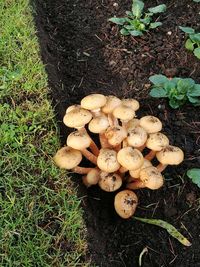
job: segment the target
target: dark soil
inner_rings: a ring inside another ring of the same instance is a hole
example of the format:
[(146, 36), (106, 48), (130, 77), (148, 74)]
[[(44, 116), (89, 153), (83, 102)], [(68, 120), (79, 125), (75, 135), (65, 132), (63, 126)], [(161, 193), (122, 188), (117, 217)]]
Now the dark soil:
[(141, 101), (141, 109), (138, 113), (139, 117), (144, 114), (152, 114), (159, 117), (164, 124), (163, 132), (169, 136), (171, 143), (182, 148), (185, 153), (185, 162), (178, 167), (168, 167), (164, 173), (166, 180), (165, 186), (158, 191), (142, 190), (137, 192), (140, 202), (136, 215), (151, 218), (158, 218), (168, 221), (178, 228), (192, 243), (191, 247), (184, 247), (168, 235), (165, 231), (154, 226), (143, 224), (132, 219), (122, 220), (116, 214), (113, 207), (113, 200), (114, 194), (104, 192), (95, 187), (91, 188), (87, 191), (80, 185), (80, 195), (88, 194), (83, 203), (88, 234), (89, 255), (95, 265), (104, 267), (121, 266), (134, 267), (138, 266), (139, 255), (146, 246), (149, 252), (142, 257), (143, 266), (154, 267), (169, 266), (182, 267), (200, 267), (200, 247), (199, 243), (200, 227), (200, 191), (197, 186), (191, 183), (184, 173), (191, 167), (200, 167), (200, 121), (199, 108), (195, 108), (188, 105), (178, 110), (172, 110), (164, 100), (153, 100), (148, 97), (149, 87), (148, 77), (153, 74), (163, 73), (168, 76), (190, 77), (200, 83), (200, 69), (198, 60), (184, 48), (184, 35), (177, 26), (191, 26), (200, 31), (200, 5), (189, 0), (155, 1), (145, 1), (147, 6), (154, 6), (160, 3), (166, 3), (168, 7), (167, 12), (161, 15), (159, 19), (164, 25), (140, 38), (126, 37), (120, 36), (118, 27), (106, 21), (114, 15), (120, 16), (130, 9), (131, 1), (123, 0), (114, 1), (110, 0), (47, 0), (49, 1), (35, 0), (36, 14), (35, 18), (40, 41), (42, 57), (49, 77), (50, 93), (60, 126), (62, 143), (65, 142), (67, 130), (61, 122), (67, 106), (79, 102), (81, 98), (89, 93), (95, 92), (135, 98)]

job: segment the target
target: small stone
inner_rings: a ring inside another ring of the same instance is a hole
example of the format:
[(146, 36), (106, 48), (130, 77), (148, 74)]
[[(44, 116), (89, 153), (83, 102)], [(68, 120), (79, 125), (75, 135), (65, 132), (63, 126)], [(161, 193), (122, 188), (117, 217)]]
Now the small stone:
[(118, 7), (118, 3), (114, 2), (116, 3), (113, 3), (114, 8), (115, 7)]
[(172, 35), (172, 33), (173, 32), (169, 31), (168, 30), (167, 35)]

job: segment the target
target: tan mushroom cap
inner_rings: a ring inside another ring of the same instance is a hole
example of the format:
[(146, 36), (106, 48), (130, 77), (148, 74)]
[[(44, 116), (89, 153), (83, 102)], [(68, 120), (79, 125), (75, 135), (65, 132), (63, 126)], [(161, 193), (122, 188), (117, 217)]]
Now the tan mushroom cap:
[(107, 117), (102, 115), (97, 117), (96, 117), (91, 120), (88, 126), (88, 127), (90, 131), (90, 132), (97, 133), (103, 133), (109, 126), (109, 122)]
[(135, 99), (128, 98), (130, 99), (122, 99), (122, 104), (131, 108), (135, 111), (137, 111), (138, 110), (140, 106), (139, 102)]
[(120, 165), (118, 161), (117, 160), (117, 152), (114, 150), (109, 149), (105, 148), (103, 148), (102, 150), (101, 148), (99, 155), (97, 159), (97, 164), (100, 170), (110, 173), (117, 171), (120, 167)]
[(138, 200), (137, 195), (132, 191), (128, 190), (124, 190), (116, 194), (114, 202), (114, 206), (116, 211), (119, 216), (125, 219), (127, 219), (131, 217), (135, 212), (136, 208), (138, 204)]
[(157, 156), (158, 161), (164, 165), (176, 165), (180, 164), (183, 160), (184, 158), (184, 154), (182, 150), (178, 147), (169, 145), (170, 146), (167, 146), (160, 151), (156, 153), (156, 158)]
[(122, 183), (122, 179), (121, 176), (116, 173), (112, 173), (102, 172), (100, 174), (100, 178), (98, 184), (101, 189), (107, 192), (113, 192), (117, 190), (121, 187)]
[(106, 100), (107, 101), (105, 96), (101, 94), (91, 94), (85, 97), (81, 100), (81, 104), (82, 108), (89, 110), (97, 110), (102, 107), (106, 104)]
[(118, 152), (117, 157), (118, 162), (125, 168), (128, 170), (135, 170), (141, 167), (144, 161), (144, 159), (142, 153), (137, 149), (135, 149), (131, 147), (126, 147), (124, 148), (123, 148)]
[(123, 121), (128, 121), (132, 119), (133, 119), (133, 118), (135, 115), (135, 111), (131, 108), (124, 105), (121, 105), (117, 107), (113, 110), (113, 113), (114, 117)]
[(147, 132), (142, 127), (138, 126), (138, 127), (132, 129), (128, 131), (127, 141), (130, 147), (131, 146), (136, 147), (140, 147), (145, 144), (145, 143), (147, 139)]
[(100, 178), (100, 170), (95, 168), (91, 170), (90, 170), (86, 176), (84, 177), (83, 181), (86, 186), (89, 186), (97, 184)]
[(82, 155), (81, 152), (70, 147), (64, 147), (60, 149), (59, 149), (53, 158), (54, 161), (56, 165), (62, 169), (66, 169), (69, 170), (75, 168), (80, 163), (82, 159)]
[(160, 151), (165, 147), (169, 145), (169, 140), (167, 136), (159, 132), (155, 133), (149, 134), (149, 138), (148, 138), (146, 143), (146, 147), (154, 151)]
[(64, 124), (69, 127), (74, 128), (79, 128), (83, 127), (92, 119), (92, 115), (89, 111), (82, 108), (76, 108), (65, 114), (65, 115), (63, 119)]
[(155, 190), (163, 186), (164, 182), (164, 179), (162, 175), (156, 167), (150, 166), (152, 167), (149, 167), (145, 168), (140, 171), (140, 179), (144, 184), (144, 186), (150, 189)]
[(81, 108), (81, 106), (79, 104), (75, 104), (70, 106), (66, 109), (66, 113), (68, 113), (73, 110), (77, 108)]
[(137, 127), (140, 126), (140, 120), (135, 118), (133, 118), (133, 119), (127, 122), (126, 127), (126, 128), (128, 132)]
[(129, 171), (129, 175), (130, 173), (131, 177), (136, 178), (136, 179), (140, 177), (140, 173), (142, 169), (152, 166), (152, 164), (149, 160), (145, 159), (144, 160), (143, 165), (138, 169), (137, 169), (133, 171)]
[(110, 127), (106, 130), (105, 135), (105, 136), (108, 140), (108, 143), (113, 146), (117, 146), (117, 145), (121, 144), (121, 143), (127, 136), (127, 132), (123, 127), (119, 126), (112, 126), (114, 127)]
[(68, 146), (78, 150), (82, 150), (89, 147), (91, 143), (91, 140), (87, 133), (83, 132), (80, 133), (79, 131), (75, 131), (71, 133), (70, 133), (67, 138), (67, 144)]
[(144, 128), (145, 129), (147, 133), (155, 133), (161, 131), (162, 127), (162, 123), (161, 122), (157, 117), (151, 116), (145, 116), (140, 119), (140, 126)]
[(106, 104), (102, 107), (102, 111), (106, 114), (112, 113), (115, 108), (121, 104), (121, 100), (115, 96), (109, 95), (110, 96), (106, 96), (106, 100), (107, 100)]

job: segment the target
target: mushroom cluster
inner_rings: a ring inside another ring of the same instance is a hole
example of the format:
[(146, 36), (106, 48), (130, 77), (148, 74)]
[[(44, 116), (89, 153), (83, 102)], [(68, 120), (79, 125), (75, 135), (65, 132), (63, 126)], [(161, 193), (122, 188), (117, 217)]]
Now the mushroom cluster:
[[(114, 205), (116, 212), (123, 218), (130, 218), (134, 213), (138, 203), (138, 198), (134, 191), (138, 189), (145, 188), (153, 190), (159, 189), (164, 184), (164, 179), (161, 173), (168, 165), (179, 165), (183, 160), (184, 156), (183, 152), (180, 148), (170, 145), (168, 137), (162, 133), (162, 122), (156, 117), (149, 115), (137, 119), (135, 113), (139, 108), (139, 102), (134, 99), (120, 99), (115, 96), (105, 96), (101, 94), (91, 94), (82, 99), (80, 105), (73, 105), (67, 108), (63, 121), (66, 126), (75, 129), (67, 138), (66, 145), (58, 150), (54, 158), (55, 164), (59, 167), (83, 175), (82, 180), (87, 187), (98, 184), (101, 189), (107, 192), (112, 192), (120, 189), (123, 185), (126, 189), (119, 192), (115, 195)], [(94, 165), (92, 167), (84, 167), (80, 166), (83, 156)], [(96, 144), (89, 134), (89, 131), (94, 134), (98, 134), (98, 140)], [(157, 162), (154, 167), (152, 161)]]

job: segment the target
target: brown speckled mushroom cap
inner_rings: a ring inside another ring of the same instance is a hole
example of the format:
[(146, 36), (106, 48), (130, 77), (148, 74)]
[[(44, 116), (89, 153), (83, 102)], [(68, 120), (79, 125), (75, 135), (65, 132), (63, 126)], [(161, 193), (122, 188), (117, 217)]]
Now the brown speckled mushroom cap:
[(136, 178), (136, 179), (140, 177), (140, 171), (145, 168), (152, 166), (151, 162), (149, 160), (145, 159), (144, 160), (143, 165), (138, 169), (137, 169), (133, 171), (129, 171), (129, 175), (130, 173), (131, 177)]
[(135, 149), (129, 146), (129, 147), (122, 148), (118, 153), (117, 155), (117, 159), (120, 164), (125, 168), (128, 170), (135, 170), (141, 167), (144, 161), (144, 159), (142, 153), (137, 149)]
[(103, 133), (109, 126), (109, 122), (107, 117), (102, 115), (97, 117), (96, 117), (91, 120), (88, 126), (88, 127), (90, 131), (90, 132), (97, 133)]
[(140, 119), (140, 126), (144, 128), (145, 129), (147, 133), (155, 133), (161, 131), (162, 127), (162, 123), (161, 122), (157, 117), (151, 116), (145, 116)]
[(127, 136), (127, 132), (124, 127), (118, 126), (112, 126), (114, 127), (110, 127), (106, 130), (105, 135), (105, 136), (108, 140), (108, 143), (113, 146), (116, 146), (120, 144)]
[(126, 127), (127, 131), (129, 131), (139, 126), (140, 126), (140, 120), (135, 118), (134, 118), (133, 119), (127, 122)]
[(135, 115), (135, 111), (131, 108), (124, 105), (121, 105), (117, 107), (113, 110), (113, 115), (114, 117), (123, 121), (128, 121), (132, 119), (133, 119), (133, 118)]
[(124, 190), (116, 194), (114, 202), (114, 206), (116, 211), (119, 216), (125, 219), (127, 219), (131, 217), (135, 212), (136, 208), (138, 204), (138, 200), (137, 195), (132, 191), (128, 190)]
[(81, 108), (81, 106), (79, 104), (75, 104), (70, 106), (66, 109), (66, 113), (68, 113), (73, 110), (77, 108)]
[(163, 149), (165, 147), (169, 145), (169, 140), (167, 136), (162, 133), (158, 132), (159, 133), (155, 133), (149, 134), (149, 138), (148, 138), (146, 143), (146, 147), (154, 151), (159, 151)]
[(92, 185), (93, 185), (97, 184), (100, 178), (100, 170), (95, 168), (93, 169), (92, 169), (88, 172), (86, 176), (83, 177), (83, 183), (88, 187)]
[(87, 133), (85, 132), (73, 131), (75, 132), (70, 133), (67, 138), (67, 144), (68, 146), (78, 150), (82, 150), (89, 147), (91, 143), (91, 140)]
[(170, 146), (167, 146), (160, 151), (156, 153), (156, 158), (157, 156), (158, 161), (164, 165), (176, 165), (180, 164), (183, 160), (184, 158), (184, 154), (182, 150), (178, 147), (169, 145)]
[(81, 152), (70, 147), (67, 147), (67, 146), (58, 150), (53, 159), (56, 165), (62, 169), (66, 169), (69, 170), (75, 168), (80, 163), (82, 159), (82, 155)]
[(138, 127), (132, 129), (128, 131), (127, 141), (129, 145), (129, 146), (138, 147), (143, 146), (145, 143), (147, 139), (147, 132), (142, 127), (138, 126)]
[(89, 110), (97, 110), (104, 106), (106, 103), (106, 97), (104, 95), (100, 94), (91, 94), (85, 97), (81, 100), (81, 104), (82, 108)]
[(117, 152), (115, 150), (104, 148), (103, 147), (100, 151), (99, 155), (97, 159), (97, 164), (100, 170), (110, 173), (117, 171), (120, 167), (120, 165), (118, 161), (117, 160)]
[(122, 99), (122, 104), (131, 108), (135, 111), (137, 111), (138, 110), (140, 106), (138, 101), (134, 99), (128, 98), (130, 99)]
[(73, 109), (64, 116), (63, 121), (66, 126), (73, 128), (80, 128), (85, 126), (92, 118), (92, 116), (91, 112), (85, 109), (81, 108), (76, 108), (74, 109)]
[(140, 171), (140, 180), (144, 183), (145, 187), (149, 188), (150, 189), (154, 190), (158, 189), (163, 186), (164, 180), (163, 176), (162, 175), (156, 167), (151, 166), (146, 168), (145, 168)]
[(110, 96), (106, 96), (106, 100), (107, 100), (106, 104), (102, 107), (102, 111), (106, 114), (112, 113), (115, 108), (121, 104), (121, 100), (115, 96), (109, 95)]
[(112, 173), (102, 172), (100, 174), (100, 178), (98, 184), (101, 189), (107, 192), (113, 192), (117, 190), (121, 187), (122, 183), (122, 179), (120, 175), (116, 173)]

